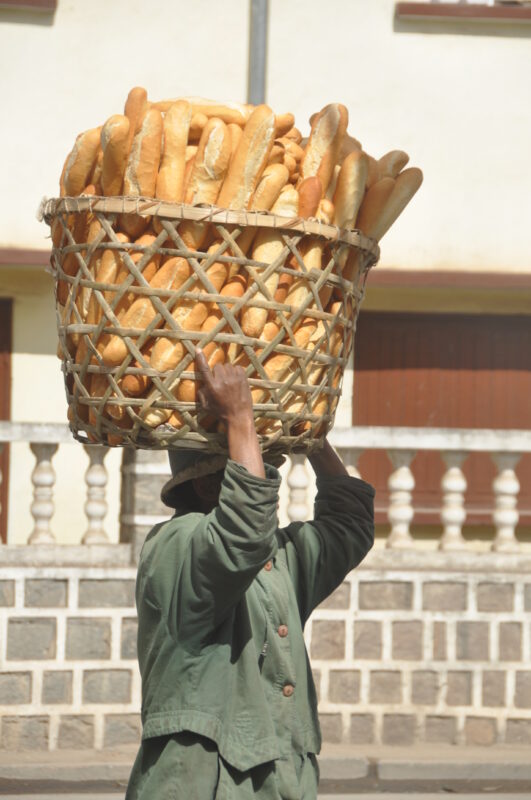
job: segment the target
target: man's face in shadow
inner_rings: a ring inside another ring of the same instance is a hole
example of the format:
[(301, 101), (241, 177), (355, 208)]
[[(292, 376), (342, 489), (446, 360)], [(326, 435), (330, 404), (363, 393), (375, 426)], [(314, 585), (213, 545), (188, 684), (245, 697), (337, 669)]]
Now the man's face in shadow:
[(192, 480), (193, 487), (202, 505), (202, 509), (206, 514), (218, 505), (220, 491), (224, 473), (224, 469), (217, 472), (196, 478)]

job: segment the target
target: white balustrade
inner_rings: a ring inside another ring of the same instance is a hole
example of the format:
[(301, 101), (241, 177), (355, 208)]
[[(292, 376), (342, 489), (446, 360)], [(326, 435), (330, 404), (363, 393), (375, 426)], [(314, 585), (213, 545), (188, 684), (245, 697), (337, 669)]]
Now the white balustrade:
[(342, 451), (341, 456), (348, 473), (351, 477), (361, 478), (360, 472), (358, 471), (357, 466), (358, 461), (363, 452), (363, 449), (347, 448)]
[(492, 458), (498, 469), (498, 473), (493, 482), (494, 504), (493, 520), (496, 531), (496, 536), (492, 548), (497, 551), (516, 552), (520, 549), (519, 544), (515, 536), (515, 530), (519, 517), (517, 506), (517, 497), (520, 487), (519, 482), (514, 470), (521, 456), (519, 453), (493, 453)]
[(108, 509), (108, 505), (106, 501), (106, 488), (108, 481), (108, 474), (103, 462), (109, 449), (98, 445), (85, 445), (84, 448), (89, 458), (89, 465), (85, 474), (85, 479), (87, 486), (87, 500), (84, 507), (88, 522), (88, 527), (82, 539), (83, 544), (91, 544), (108, 543), (108, 537), (103, 527), (103, 521)]
[[(1, 488), (3, 480), (3, 475), (1, 461), (0, 463), (0, 488)], [(4, 443), (0, 442), (0, 456), (1, 456), (3, 449), (3, 444)], [(0, 519), (1, 519), (3, 511), (1, 502), (0, 504)]]
[(290, 521), (305, 521), (308, 517), (308, 496), (309, 478), (305, 463), (305, 456), (301, 454), (293, 454), (290, 458), (291, 467), (288, 473), (287, 480), (289, 491), (289, 496), (287, 510), (287, 514)]
[(31, 476), (33, 487), (33, 501), (29, 509), (34, 519), (34, 528), (28, 540), (30, 544), (55, 544), (55, 538), (50, 527), (50, 521), (54, 511), (53, 490), (56, 478), (55, 471), (52, 465), (52, 458), (58, 448), (58, 444), (40, 443), (31, 442), (30, 447), (36, 458), (36, 464)]
[(447, 467), (441, 482), (442, 498), (441, 518), (444, 528), (439, 547), (443, 550), (461, 550), (466, 548), (466, 543), (462, 535), (462, 527), (466, 518), (465, 501), (465, 493), (467, 486), (467, 482), (461, 467), (466, 457), (466, 453), (460, 452), (450, 452), (441, 454)]
[(410, 468), (410, 464), (415, 455), (414, 451), (405, 450), (401, 451), (389, 450), (388, 455), (394, 468), (388, 480), (388, 487), (390, 492), (388, 514), (391, 530), (385, 545), (390, 548), (406, 548), (411, 546), (413, 542), (410, 532), (409, 527), (414, 515), (414, 511), (412, 503), (412, 494), (415, 484), (414, 476)]
[[(518, 498), (520, 487), (515, 470), (522, 453), (531, 453), (531, 432), (514, 430), (480, 430), (395, 428), (377, 427), (337, 427), (329, 435), (330, 444), (335, 447), (351, 475), (360, 476), (357, 466), (360, 455), (368, 450), (387, 452), (394, 467), (388, 482), (390, 495), (387, 513), (391, 528), (386, 544), (391, 548), (410, 548), (416, 545), (409, 529), (415, 513), (415, 482), (411, 467), (416, 452), (438, 451), (447, 466), (441, 481), (441, 516), (442, 530), (439, 546), (441, 550), (449, 551), (475, 547), (463, 539), (462, 529), (467, 517), (466, 498), (467, 485), (462, 466), (469, 453), (480, 452), (491, 454), (498, 471), (492, 489), (493, 550), (512, 552), (520, 549), (515, 529), (519, 521)], [(29, 540), (29, 544), (55, 544), (51, 523), (54, 511), (55, 473), (52, 462), (59, 445), (76, 446), (67, 425), (46, 423), (15, 423), (0, 421), (0, 449), (5, 442), (26, 442), (31, 448), (37, 462), (31, 476), (33, 496), (30, 508), (34, 524)], [(104, 462), (108, 449), (95, 445), (86, 445), (89, 462), (85, 475), (87, 494), (84, 508), (87, 519), (87, 527), (82, 539), (83, 544), (109, 544), (103, 523), (107, 510), (106, 494), (108, 477)], [(290, 520), (306, 520), (311, 514), (311, 488), (310, 471), (302, 454), (294, 454), (290, 460), (287, 481), (287, 515)], [(59, 496), (62, 487), (57, 487), (58, 502), (64, 502)]]

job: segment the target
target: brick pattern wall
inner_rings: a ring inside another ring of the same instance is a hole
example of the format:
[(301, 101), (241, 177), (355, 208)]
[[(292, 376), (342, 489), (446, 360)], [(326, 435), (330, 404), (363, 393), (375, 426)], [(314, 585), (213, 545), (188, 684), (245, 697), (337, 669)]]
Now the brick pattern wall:
[(138, 741), (140, 734), (139, 714), (141, 690), (136, 657), (136, 614), (134, 598), (135, 568), (102, 569), (21, 567), (0, 570), (0, 747), (7, 750), (111, 747)]
[(319, 694), (323, 734), (326, 741), (365, 744), (409, 745), (419, 740), (434, 743), (477, 745), (531, 743), (531, 579), (526, 576), (413, 572), (387, 573), (358, 569), (315, 613), (305, 633)]
[[(360, 744), (378, 743), (407, 745), (419, 741), (476, 745), (531, 743), (531, 578), (524, 575), (414, 571), (387, 572), (361, 567), (314, 613), (305, 631), (319, 696), (324, 741)], [(0, 748), (7, 749), (103, 748), (139, 741), (140, 679), (136, 662), (136, 618), (134, 604), (135, 568), (14, 567), (0, 569)]]

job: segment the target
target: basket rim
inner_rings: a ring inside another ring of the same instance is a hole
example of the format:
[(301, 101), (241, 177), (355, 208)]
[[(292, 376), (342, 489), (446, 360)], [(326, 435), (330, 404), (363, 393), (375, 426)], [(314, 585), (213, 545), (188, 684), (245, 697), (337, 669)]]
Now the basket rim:
[(196, 206), (139, 196), (86, 196), (43, 198), (40, 209), (40, 218), (50, 225), (55, 217), (64, 213), (91, 212), (136, 214), (140, 216), (150, 216), (226, 225), (241, 225), (317, 235), (332, 241), (348, 244), (357, 247), (371, 257), (373, 265), (378, 262), (380, 255), (380, 249), (376, 240), (367, 236), (357, 229), (349, 230), (326, 224), (313, 218), (288, 218), (272, 214), (270, 212), (226, 209), (213, 205), (208, 206), (202, 205)]

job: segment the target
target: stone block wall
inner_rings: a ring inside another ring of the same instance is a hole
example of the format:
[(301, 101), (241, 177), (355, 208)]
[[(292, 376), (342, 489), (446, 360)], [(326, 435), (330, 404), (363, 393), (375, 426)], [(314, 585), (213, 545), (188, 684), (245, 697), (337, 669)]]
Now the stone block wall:
[(134, 595), (135, 568), (29, 567), (0, 569), (0, 748), (9, 750), (99, 748), (137, 742), (140, 735), (140, 679), (136, 659), (136, 635), (137, 625)]
[(349, 576), (346, 582), (315, 611), (306, 634), (320, 700), (320, 711), (324, 738), (329, 741), (362, 744), (408, 745), (420, 740), (433, 743), (477, 745), (531, 743), (531, 578), (515, 574), (455, 573), (416, 571), (382, 572), (360, 568)]
[[(381, 568), (382, 554), (373, 553), (315, 612), (305, 631), (319, 696), (324, 741), (363, 744), (377, 743), (407, 745), (418, 741), (474, 745), (531, 743), (531, 579), (526, 571), (467, 571), (428, 569)], [(135, 568), (131, 567), (60, 567), (0, 566), (0, 748), (9, 749), (105, 748), (139, 741), (140, 680), (136, 660)], [(396, 554), (383, 554), (391, 565)]]

